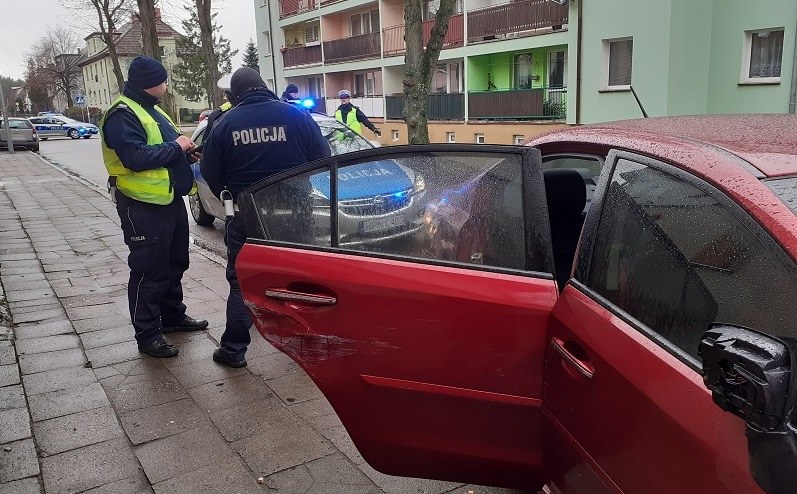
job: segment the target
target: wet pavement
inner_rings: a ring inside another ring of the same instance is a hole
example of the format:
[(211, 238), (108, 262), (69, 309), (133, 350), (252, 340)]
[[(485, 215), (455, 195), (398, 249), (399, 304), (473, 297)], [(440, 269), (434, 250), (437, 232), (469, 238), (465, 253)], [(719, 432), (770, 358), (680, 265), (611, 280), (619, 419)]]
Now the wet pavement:
[(127, 253), (113, 204), (95, 189), (52, 166), (33, 153), (0, 154), (0, 408), (0, 493), (282, 493), (406, 493), (511, 494), (517, 491), (445, 482), (387, 476), (366, 465), (327, 401), (298, 365), (268, 344), (254, 331), (246, 368), (230, 369), (214, 363), (210, 357), (223, 331), (227, 285), (220, 257), (193, 245), (190, 252), (191, 266), (183, 281), (189, 316), (210, 321), (209, 331), (167, 336), (181, 348), (177, 358), (158, 360), (138, 353), (127, 309)]

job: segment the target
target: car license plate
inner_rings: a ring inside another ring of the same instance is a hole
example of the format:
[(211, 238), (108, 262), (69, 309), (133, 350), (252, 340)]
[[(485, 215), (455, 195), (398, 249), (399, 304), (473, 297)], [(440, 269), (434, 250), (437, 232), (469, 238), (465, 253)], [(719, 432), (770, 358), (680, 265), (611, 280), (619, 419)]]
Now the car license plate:
[(386, 217), (363, 221), (362, 224), (362, 232), (367, 233), (377, 231), (390, 229), (405, 224), (404, 215), (400, 214)]

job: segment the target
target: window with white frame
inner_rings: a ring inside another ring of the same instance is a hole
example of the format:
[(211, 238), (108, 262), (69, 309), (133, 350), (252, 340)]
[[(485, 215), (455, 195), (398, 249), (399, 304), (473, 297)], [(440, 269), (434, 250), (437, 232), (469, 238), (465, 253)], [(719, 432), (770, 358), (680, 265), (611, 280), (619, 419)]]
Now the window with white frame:
[(745, 83), (779, 83), (781, 74), (784, 39), (784, 28), (772, 28), (763, 30), (746, 31), (740, 82)]
[(485, 138), (484, 134), (480, 133), (475, 133), (474, 136), (474, 142), (477, 144), (484, 144), (485, 142)]
[(321, 77), (308, 77), (307, 81), (308, 85), (308, 96), (316, 99), (322, 97), (323, 93), (323, 85)]
[(453, 132), (446, 132), (446, 142), (450, 143), (454, 143), (456, 142), (455, 137), (455, 133)]
[[(440, 0), (424, 0), (422, 7), (422, 20), (424, 21), (432, 19), (435, 17), (440, 5)], [(455, 3), (453, 13), (458, 14), (462, 12), (462, 0), (455, 0)]]
[(548, 87), (553, 88), (561, 88), (565, 86), (566, 82), (566, 58), (564, 50), (558, 50), (548, 52)]
[(354, 88), (355, 92), (354, 97), (366, 97), (375, 96), (377, 93), (376, 88), (378, 75), (377, 71), (370, 71), (368, 72), (356, 73), (354, 77), (355, 81)]
[(524, 136), (522, 135), (513, 135), (513, 144), (517, 145), (522, 144), (525, 140)]
[(632, 78), (632, 64), (633, 42), (633, 38), (622, 38), (624, 39), (603, 40), (605, 66), (605, 75), (604, 80), (606, 89), (629, 89)]
[(445, 94), (458, 93), (462, 92), (462, 88), (460, 64), (457, 62), (452, 63), (443, 63), (437, 64), (432, 78), (431, 89), (431, 94)]
[(514, 89), (530, 89), (532, 86), (532, 57), (531, 53), (515, 54), (514, 57)]
[(271, 38), (270, 31), (266, 30), (268, 31), (263, 31), (264, 41), (265, 39), (265, 44), (262, 48), (261, 56), (266, 56), (271, 54)]
[(372, 11), (360, 13), (351, 16), (350, 23), (350, 30), (351, 36), (356, 36), (375, 32), (379, 32), (380, 27), (379, 18), (379, 10), (372, 10)]
[(305, 45), (314, 45), (319, 44), (320, 37), (319, 34), (319, 28), (320, 30), (319, 24), (307, 25), (304, 30), (305, 34)]
[(399, 139), (399, 131), (397, 130), (392, 130), (391, 133), (391, 137), (393, 141), (398, 141)]

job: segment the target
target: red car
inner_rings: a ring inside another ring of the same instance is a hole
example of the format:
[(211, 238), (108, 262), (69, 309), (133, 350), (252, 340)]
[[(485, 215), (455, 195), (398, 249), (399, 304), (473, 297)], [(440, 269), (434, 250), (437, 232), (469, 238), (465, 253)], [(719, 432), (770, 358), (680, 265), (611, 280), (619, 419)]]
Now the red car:
[[(656, 118), (570, 128), (535, 139), (526, 146), (429, 145), (388, 147), (341, 155), (293, 169), (251, 187), (238, 198), (249, 238), (236, 263), (243, 292), (259, 333), (302, 365), (332, 404), (367, 463), (384, 473), (512, 487), (567, 493), (791, 493), (797, 464), (796, 402), (797, 318), (797, 116), (748, 115)], [(348, 168), (390, 159), (426, 177), (424, 228), (412, 239), (341, 248), (336, 194)], [(310, 184), (330, 177), (329, 241), (319, 245)]]

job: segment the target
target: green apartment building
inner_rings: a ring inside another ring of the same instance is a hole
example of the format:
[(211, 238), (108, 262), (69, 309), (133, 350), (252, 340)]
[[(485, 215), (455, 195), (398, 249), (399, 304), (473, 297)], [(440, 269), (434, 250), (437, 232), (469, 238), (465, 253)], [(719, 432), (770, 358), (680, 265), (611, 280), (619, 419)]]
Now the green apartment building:
[[(650, 116), (710, 113), (757, 112), (794, 113), (796, 2), (792, 0), (758, 0), (754, 3), (731, 0), (459, 0), (452, 16), (429, 96), (430, 138), (435, 142), (515, 143), (563, 125), (642, 117), (631, 87)], [(404, 3), (396, 0), (254, 0), (262, 73), (279, 94), (289, 82), (298, 85), (303, 96), (316, 98), (319, 111), (334, 114), (339, 89), (351, 90), (354, 103), (383, 128), (382, 143), (406, 143), (406, 130), (401, 119), (404, 52), (403, 27)], [(425, 37), (430, 31), (439, 0), (424, 3)]]

